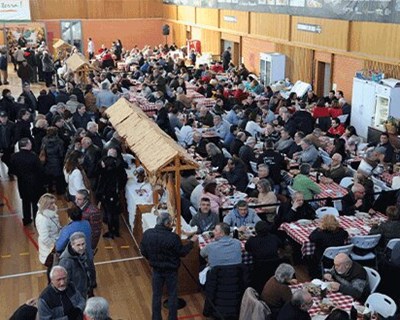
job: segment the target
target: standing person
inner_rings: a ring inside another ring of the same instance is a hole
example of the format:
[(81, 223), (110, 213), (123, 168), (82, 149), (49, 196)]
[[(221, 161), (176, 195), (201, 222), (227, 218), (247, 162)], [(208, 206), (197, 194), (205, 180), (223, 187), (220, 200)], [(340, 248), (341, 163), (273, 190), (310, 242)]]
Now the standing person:
[(0, 153), (1, 161), (6, 164), (9, 169), (11, 164), (10, 161), (11, 157), (14, 151), (14, 142), (15, 124), (8, 119), (8, 114), (4, 111), (0, 111)]
[(46, 87), (50, 87), (50, 86), (52, 83), (52, 77), (55, 69), (54, 68), (54, 63), (52, 58), (48, 52), (46, 51), (43, 52), (42, 62), (42, 66), (43, 74), (46, 85)]
[(125, 170), (117, 166), (117, 159), (107, 155), (100, 163), (101, 171), (97, 191), (96, 193), (97, 197), (101, 202), (104, 209), (104, 213), (107, 218), (108, 230), (103, 236), (105, 238), (109, 238), (120, 237), (119, 226), (119, 215), (121, 210), (120, 205), (120, 191), (125, 189), (125, 187), (127, 180), (127, 176)]
[(69, 243), (60, 257), (59, 265), (65, 268), (70, 276), (70, 280), (75, 284), (77, 291), (79, 291), (85, 300), (87, 299), (88, 295), (92, 295), (91, 290), (92, 286), (92, 282), (90, 270), (90, 265), (92, 264), (86, 250), (87, 243), (84, 232), (74, 232), (69, 238)]
[(50, 255), (55, 247), (55, 243), (58, 237), (61, 227), (57, 210), (56, 202), (56, 198), (53, 194), (46, 193), (40, 197), (38, 204), (38, 210), (35, 221), (36, 227), (38, 234), (39, 258), (40, 262), (45, 265), (48, 269), (48, 273), (50, 272), (52, 265), (52, 260)]
[(94, 205), (90, 202), (90, 198), (89, 193), (86, 189), (82, 189), (77, 192), (75, 199), (75, 203), (79, 208), (82, 212), (82, 219), (89, 221), (91, 227), (92, 233), (91, 246), (93, 250), (95, 250), (99, 241), (102, 229), (102, 215), (100, 210)]
[(176, 234), (172, 232), (172, 219), (168, 212), (162, 212), (157, 218), (157, 223), (155, 227), (145, 231), (140, 246), (141, 253), (149, 262), (153, 270), (152, 283), (153, 296), (152, 299), (152, 320), (161, 320), (161, 301), (164, 283), (167, 285), (168, 296), (169, 320), (177, 320), (177, 293), (178, 271), (180, 264), (180, 257), (186, 256), (193, 247), (193, 242), (197, 241), (197, 235), (193, 236), (188, 244), (182, 245), (180, 237)]
[(33, 73), (32, 67), (28, 65), (27, 61), (25, 60), (23, 60), (19, 66), (17, 73), (18, 76), (21, 80), (21, 84), (23, 88), (24, 84), (29, 84)]
[(84, 173), (82, 166), (83, 160), (83, 153), (77, 150), (73, 150), (65, 161), (64, 169), (64, 173), (65, 179), (68, 185), (68, 197), (70, 201), (75, 201), (75, 198), (79, 190), (85, 189), (87, 190), (85, 184), (83, 175)]
[(92, 38), (88, 38), (87, 50), (89, 59), (90, 60), (94, 58), (95, 47)]
[(7, 85), (9, 84), (8, 79), (8, 74), (7, 69), (8, 65), (7, 56), (7, 52), (5, 49), (4, 51), (0, 51), (0, 85), (5, 84), (3, 85)]
[(32, 215), (34, 220), (38, 209), (37, 204), (40, 197), (43, 193), (43, 168), (37, 155), (32, 152), (32, 142), (27, 138), (22, 138), (18, 143), (19, 149), (20, 151), (16, 153), (11, 157), (9, 173), (17, 176), (18, 180), (18, 188), (20, 196), (22, 200), (23, 218), (23, 222), (24, 226), (28, 225), (32, 223)]
[(50, 273), (50, 283), (41, 293), (38, 300), (38, 311), (39, 319), (82, 319), (82, 315), (85, 305), (85, 300), (77, 290), (74, 284), (70, 281), (68, 281), (68, 274), (65, 268), (61, 266), (54, 266)]
[(222, 57), (223, 63), (223, 67), (225, 71), (229, 68), (229, 64), (232, 58), (231, 51), (231, 47), (229, 47), (223, 52)]

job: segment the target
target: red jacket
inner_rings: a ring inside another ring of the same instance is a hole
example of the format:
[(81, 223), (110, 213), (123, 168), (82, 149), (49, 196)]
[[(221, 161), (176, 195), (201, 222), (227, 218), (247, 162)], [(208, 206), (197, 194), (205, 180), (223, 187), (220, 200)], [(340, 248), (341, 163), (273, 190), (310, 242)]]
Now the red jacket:
[(330, 115), (329, 108), (324, 107), (320, 107), (316, 106), (313, 110), (313, 114), (312, 112), (314, 118), (326, 117), (330, 117)]
[(344, 126), (342, 125), (344, 124), (341, 124), (335, 128), (333, 127), (329, 128), (328, 132), (327, 133), (333, 136), (337, 136), (335, 135), (342, 136), (344, 134), (345, 130)]
[(343, 114), (342, 109), (340, 108), (329, 108), (329, 112), (331, 117), (333, 118), (337, 118), (339, 116)]

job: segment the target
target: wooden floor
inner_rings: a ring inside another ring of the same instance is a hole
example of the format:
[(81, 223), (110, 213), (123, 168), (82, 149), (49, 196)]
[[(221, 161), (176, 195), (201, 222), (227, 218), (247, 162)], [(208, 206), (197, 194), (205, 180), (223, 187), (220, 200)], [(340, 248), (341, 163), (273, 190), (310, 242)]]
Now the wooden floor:
[[(4, 171), (4, 167), (0, 165), (0, 200), (3, 204), (0, 209), (0, 319), (8, 319), (16, 308), (32, 297), (37, 297), (47, 284), (45, 269), (38, 260), (37, 241), (37, 232), (33, 226), (23, 227), (21, 221), (21, 203), (17, 189), (17, 182), (8, 180)], [(132, 319), (138, 320), (151, 319), (151, 280), (147, 262), (141, 256), (134, 240), (123, 221), (121, 221), (121, 237), (113, 240), (105, 240), (101, 238), (98, 246), (99, 250), (95, 258), (98, 287), (95, 291), (95, 295), (106, 297), (110, 304), (112, 319)], [(202, 319), (201, 313), (204, 299), (200, 293), (198, 294), (182, 296), (187, 302), (187, 306), (179, 312), (178, 316), (187, 319)], [(0, 86), (0, 91), (7, 87), (11, 90), (14, 97), (18, 97), (21, 92), (20, 80), (16, 77), (10, 64), (9, 69), (9, 86)], [(67, 221), (66, 210), (68, 203), (61, 199), (56, 202), (60, 210), (60, 219), (64, 225)], [(32, 85), (33, 93), (38, 94), (42, 86), (38, 85)], [(164, 315), (166, 319), (167, 313), (164, 309)]]

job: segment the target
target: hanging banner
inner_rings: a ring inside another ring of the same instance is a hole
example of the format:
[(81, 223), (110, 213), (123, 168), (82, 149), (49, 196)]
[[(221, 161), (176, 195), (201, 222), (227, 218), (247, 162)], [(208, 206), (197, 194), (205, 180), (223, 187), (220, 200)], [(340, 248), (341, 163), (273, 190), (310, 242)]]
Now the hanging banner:
[(18, 41), (20, 37), (24, 38), (27, 47), (33, 47), (41, 44), (42, 41), (46, 41), (45, 34), (46, 36), (45, 27), (43, 23), (28, 23), (24, 24), (20, 23), (18, 24), (7, 24), (5, 28), (6, 34), (6, 40), (9, 47), (16, 47), (19, 45)]
[(30, 7), (29, 0), (0, 0), (0, 22), (15, 21), (31, 21)]
[(400, 0), (163, 0), (164, 3), (169, 4), (192, 6), (208, 8), (248, 11), (255, 12), (261, 12), (299, 16), (305, 16), (354, 21), (368, 21), (388, 23), (400, 23)]

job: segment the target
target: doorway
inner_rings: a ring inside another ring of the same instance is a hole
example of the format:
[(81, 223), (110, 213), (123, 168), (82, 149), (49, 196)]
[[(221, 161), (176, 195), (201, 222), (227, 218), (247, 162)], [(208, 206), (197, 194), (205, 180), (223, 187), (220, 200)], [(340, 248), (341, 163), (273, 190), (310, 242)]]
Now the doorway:
[(331, 77), (331, 64), (329, 63), (324, 62), (320, 61), (316, 61), (316, 92), (317, 96), (322, 97), (327, 96), (329, 92), (332, 88)]
[(61, 21), (61, 36), (64, 41), (74, 46), (81, 52), (82, 52), (82, 30), (81, 21)]
[(221, 46), (222, 50), (221, 54), (229, 47), (231, 47), (231, 52), (232, 58), (231, 62), (236, 66), (238, 66), (240, 62), (240, 44), (237, 42), (230, 41), (228, 40), (223, 40), (222, 38), (221, 42)]

